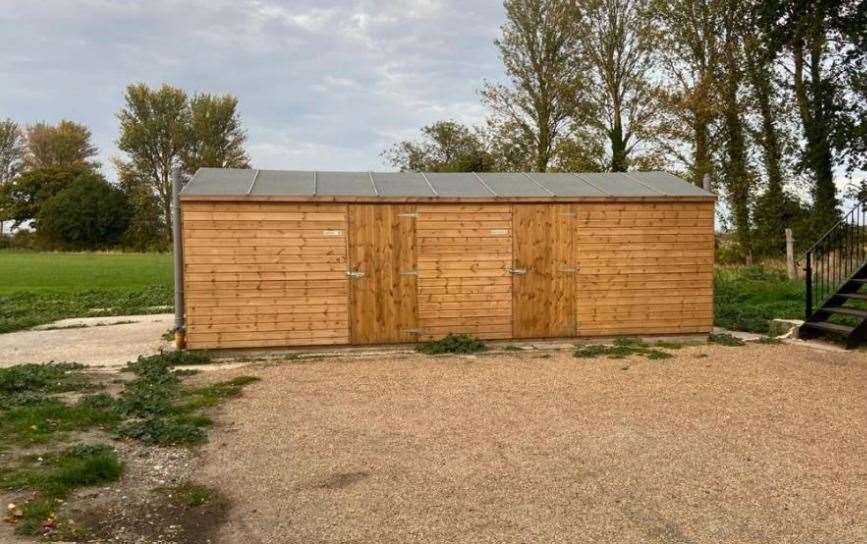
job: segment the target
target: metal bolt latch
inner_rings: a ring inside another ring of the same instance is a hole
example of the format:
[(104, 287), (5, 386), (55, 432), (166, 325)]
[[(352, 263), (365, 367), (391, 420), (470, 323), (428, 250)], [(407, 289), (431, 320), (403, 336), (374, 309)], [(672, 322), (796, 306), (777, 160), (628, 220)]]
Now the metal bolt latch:
[(509, 272), (514, 275), (526, 275), (527, 273), (527, 269), (525, 268), (513, 268), (509, 269)]
[(360, 278), (365, 276), (365, 272), (353, 271), (346, 271), (346, 275), (350, 278), (356, 278), (354, 279)]

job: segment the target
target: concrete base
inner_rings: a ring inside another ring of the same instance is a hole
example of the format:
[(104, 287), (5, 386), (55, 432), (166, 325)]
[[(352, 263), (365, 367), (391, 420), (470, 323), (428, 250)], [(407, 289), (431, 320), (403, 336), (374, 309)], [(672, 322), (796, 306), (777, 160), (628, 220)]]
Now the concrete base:
[(803, 320), (779, 319), (772, 319), (769, 324), (769, 336), (786, 336), (794, 338), (798, 338), (798, 328), (803, 324)]

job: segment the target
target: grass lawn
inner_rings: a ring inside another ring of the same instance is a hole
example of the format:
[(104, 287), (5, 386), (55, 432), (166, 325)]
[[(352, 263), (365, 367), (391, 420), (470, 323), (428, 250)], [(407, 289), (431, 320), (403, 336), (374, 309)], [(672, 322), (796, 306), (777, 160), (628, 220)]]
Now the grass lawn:
[(94, 316), (150, 313), (153, 306), (172, 305), (172, 258), (170, 254), (70, 253), (38, 252), (14, 252), (0, 251), (0, 307), (4, 308), (0, 316), (0, 333), (23, 329), (64, 318)]
[(717, 267), (715, 275), (715, 321), (717, 325), (728, 329), (761, 333), (767, 333), (769, 320), (776, 318), (802, 319), (804, 311), (804, 281), (789, 281), (784, 271), (778, 269), (753, 266), (751, 267)]

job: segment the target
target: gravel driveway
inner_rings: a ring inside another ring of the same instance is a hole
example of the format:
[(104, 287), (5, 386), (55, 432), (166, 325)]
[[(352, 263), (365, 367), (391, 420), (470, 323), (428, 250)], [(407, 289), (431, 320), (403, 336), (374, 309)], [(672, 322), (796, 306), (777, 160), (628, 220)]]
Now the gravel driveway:
[(867, 540), (867, 354), (815, 351), (805, 347), (752, 345), (747, 347), (692, 347), (678, 351), (676, 359), (579, 360), (562, 351), (546, 359), (540, 352), (487, 354), (476, 358), (411, 356), (357, 360), (288, 361), (277, 365), (215, 372), (208, 379), (251, 373), (264, 378), (227, 406), (222, 421), (205, 450), (199, 479), (219, 487), (234, 501), (229, 523), (222, 530), (222, 542), (370, 542), (556, 542), (679, 543), (756, 542), (853, 543)]

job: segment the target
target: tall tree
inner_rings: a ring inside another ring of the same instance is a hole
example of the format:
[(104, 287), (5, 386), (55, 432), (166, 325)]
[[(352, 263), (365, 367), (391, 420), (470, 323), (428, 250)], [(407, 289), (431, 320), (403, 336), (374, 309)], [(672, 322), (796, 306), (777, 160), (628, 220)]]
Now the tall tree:
[(589, 62), (590, 70), (585, 76), (590, 80), (588, 96), (589, 108), (578, 108), (578, 126), (587, 125), (602, 133), (609, 144), (610, 159), (608, 167), (613, 171), (626, 171), (639, 145), (650, 143), (656, 136), (656, 121), (658, 108), (657, 87), (652, 80), (656, 62), (654, 51), (658, 48), (659, 39), (650, 10), (650, 0), (578, 0), (576, 11), (579, 15), (577, 29), (581, 44), (583, 57)]
[(489, 171), (493, 169), (494, 163), (479, 130), (475, 130), (454, 121), (441, 121), (421, 128), (422, 138), (417, 141), (402, 141), (385, 150), (382, 155), (389, 163), (403, 171), (456, 172)]
[(722, 59), (719, 80), (725, 151), (723, 162), (724, 182), (732, 214), (736, 237), (748, 264), (752, 262), (752, 227), (750, 219), (750, 209), (754, 186), (754, 179), (749, 169), (745, 122), (745, 109), (741, 97), (743, 78), (742, 60), (744, 56), (742, 15), (744, 6), (742, 0), (727, 0), (723, 11), (722, 48)]
[(189, 144), (182, 154), (183, 167), (187, 175), (193, 175), (200, 167), (243, 168), (249, 167), (249, 159), (244, 148), (246, 138), (237, 109), (238, 98), (228, 95), (219, 96), (207, 94), (197, 94), (190, 99), (190, 127)]
[(25, 158), (25, 164), (28, 169), (57, 168), (98, 168), (99, 164), (91, 159), (96, 156), (98, 150), (91, 142), (91, 131), (83, 125), (67, 120), (62, 120), (56, 125), (50, 125), (46, 123), (38, 123), (28, 126), (26, 130), (26, 142), (27, 152)]
[[(705, 176), (713, 173), (714, 156), (717, 148), (713, 141), (714, 124), (718, 117), (715, 78), (719, 61), (719, 30), (721, 26), (719, 0), (656, 0), (653, 11), (658, 21), (661, 37), (661, 66), (668, 79), (662, 94), (666, 112), (674, 118), (667, 128), (674, 143), (668, 151), (680, 159), (687, 169), (691, 180), (701, 187)], [(684, 143), (691, 153), (681, 152), (680, 143)]]
[(778, 51), (773, 45), (771, 32), (774, 14), (772, 6), (760, 0), (751, 0), (744, 11), (748, 18), (743, 30), (743, 59), (745, 79), (750, 90), (751, 108), (759, 120), (754, 131), (755, 140), (760, 148), (765, 179), (765, 191), (754, 200), (753, 223), (755, 227), (755, 246), (759, 254), (779, 256), (785, 245), (785, 229), (797, 226), (802, 220), (802, 207), (798, 199), (786, 192), (784, 176), (784, 138), (779, 129), (789, 116), (780, 99), (781, 86), (777, 72)]
[(153, 90), (142, 83), (127, 87), (124, 108), (119, 112), (120, 132), (118, 147), (128, 155), (129, 161), (120, 163), (122, 168), (132, 169), (141, 180), (145, 180), (159, 199), (165, 240), (171, 240), (172, 170), (183, 165), (182, 159), (189, 145), (191, 130), (191, 116), (187, 95), (183, 90), (166, 85)]
[[(785, 47), (791, 56), (791, 81), (803, 130), (804, 144), (800, 165), (813, 177), (812, 192), (816, 229), (828, 228), (838, 217), (838, 201), (834, 178), (834, 168), (844, 160), (847, 151), (852, 149), (855, 122), (865, 111), (864, 97), (854, 99), (845, 85), (855, 82), (864, 69), (867, 24), (865, 20), (865, 1), (859, 0), (776, 0), (776, 42)], [(861, 157), (849, 157), (857, 161)]]
[(18, 124), (10, 119), (0, 120), (0, 184), (10, 180), (21, 170), (26, 150), (23, 134)]
[(583, 75), (579, 65), (581, 59), (579, 37), (575, 31), (575, 17), (577, 12), (568, 0), (506, 0), (504, 4), (507, 20), (501, 28), (502, 36), (496, 43), (510, 84), (486, 83), (481, 92), (483, 100), (493, 114), (492, 122), (496, 125), (505, 124), (511, 134), (518, 134), (524, 141), (523, 146), (532, 149), (532, 163), (525, 166), (540, 171), (547, 171), (555, 147), (576, 107), (577, 98), (581, 95)]
[[(18, 124), (10, 119), (0, 121), (0, 197), (3, 193), (2, 188), (5, 184), (13, 179), (23, 166), (23, 161), (25, 153), (25, 148), (23, 134)], [(4, 222), (7, 218), (3, 201), (0, 199), (0, 237), (4, 232)]]

